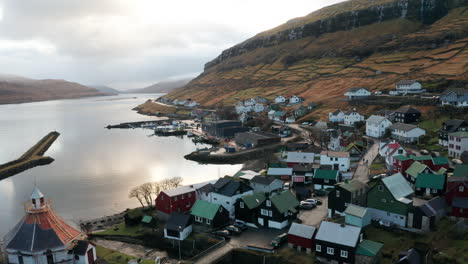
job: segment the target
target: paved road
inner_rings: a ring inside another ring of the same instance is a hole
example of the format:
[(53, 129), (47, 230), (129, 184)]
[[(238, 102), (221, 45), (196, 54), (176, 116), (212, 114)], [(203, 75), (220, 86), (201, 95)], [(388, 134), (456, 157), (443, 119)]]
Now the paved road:
[[(354, 179), (358, 179), (366, 184), (369, 180), (369, 167), (372, 163), (378, 154), (379, 147), (379, 143), (375, 142), (370, 148), (368, 151), (359, 162), (357, 167), (353, 176)], [(368, 161), (367, 164), (363, 161)]]
[(328, 214), (328, 197), (327, 196), (323, 197), (316, 197), (322, 201), (322, 205), (320, 205), (316, 208), (312, 210), (303, 210), (299, 213), (298, 218), (301, 219), (303, 224), (312, 226), (319, 227), (320, 222), (326, 218)]

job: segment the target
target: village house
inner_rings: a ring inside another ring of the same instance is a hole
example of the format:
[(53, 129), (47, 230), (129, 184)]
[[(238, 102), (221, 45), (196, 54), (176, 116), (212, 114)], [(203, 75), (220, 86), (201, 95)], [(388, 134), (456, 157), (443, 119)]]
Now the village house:
[(281, 192), (275, 192), (270, 195), (266, 194), (266, 198), (264, 202), (259, 206), (260, 214), (258, 218), (258, 224), (261, 226), (278, 229), (282, 229), (289, 225), (292, 220), (296, 219), (298, 212), (299, 202), (293, 194), (288, 190)]
[(371, 96), (371, 92), (364, 88), (360, 87), (353, 87), (355, 88), (351, 88), (343, 95), (349, 98), (347, 99), (350, 100), (354, 100), (363, 99), (368, 97)]
[(405, 228), (408, 213), (411, 209), (413, 205), (412, 198), (414, 191), (402, 175), (399, 173), (391, 176), (380, 179), (378, 183), (369, 190), (367, 198), (367, 206), (371, 214), (372, 219), (382, 222), (380, 223), (386, 225), (394, 224)]
[(216, 228), (227, 225), (225, 224), (229, 222), (229, 213), (224, 207), (219, 204), (212, 203), (202, 200), (197, 200), (191, 210), (189, 214), (193, 217), (194, 223), (202, 226), (206, 226), (212, 228)]
[(344, 122), (344, 117), (345, 113), (344, 112), (340, 110), (336, 110), (335, 112), (330, 112), (329, 115), (329, 122), (340, 122), (338, 123)]
[(350, 157), (349, 152), (342, 152), (326, 151), (322, 151), (320, 154), (320, 165), (331, 165), (334, 170), (338, 170), (342, 172), (348, 171), (350, 167)]
[(284, 122), (288, 124), (291, 124), (296, 122), (296, 119), (294, 115), (295, 114), (287, 113), (286, 118)]
[(431, 260), (432, 258), (432, 249), (429, 245), (416, 242), (414, 247), (409, 249), (405, 251), (401, 251), (399, 254), (397, 264), (429, 264), (431, 263), (426, 260)]
[(260, 147), (273, 144), (280, 143), (282, 138), (278, 136), (273, 134), (261, 131), (251, 131), (247, 132), (235, 133), (235, 141), (237, 145), (246, 147), (247, 148), (251, 148)]
[(291, 168), (295, 165), (300, 164), (306, 165), (307, 164), (314, 164), (315, 154), (310, 152), (288, 152), (287, 151), (285, 160), (287, 164), (287, 166)]
[(259, 214), (260, 214), (259, 206), (266, 200), (266, 196), (264, 192), (256, 192), (253, 194), (244, 196), (237, 200), (235, 204), (235, 219), (242, 222), (251, 227), (257, 228)]
[(383, 109), (376, 112), (376, 115), (381, 116), (387, 118), (390, 122), (394, 122), (395, 118), (395, 112), (396, 111), (387, 109)]
[(307, 110), (313, 110), (314, 106), (315, 106), (313, 102), (311, 102), (307, 104)]
[(272, 177), (268, 177), (257, 175), (250, 180), (250, 186), (254, 189), (254, 193), (259, 192), (271, 193), (272, 192), (277, 190), (281, 190), (283, 187), (283, 181), (276, 179)]
[(235, 107), (236, 111), (237, 114), (248, 113), (252, 111), (252, 106), (246, 106), (242, 103), (244, 102), (238, 102)]
[(271, 128), (271, 132), (274, 134), (276, 134), (283, 138), (284, 137), (288, 137), (292, 135), (292, 131), (290, 127), (285, 125), (273, 125)]
[(410, 124), (408, 123), (415, 123), (420, 121), (421, 113), (420, 111), (415, 108), (408, 106), (403, 106), (394, 111), (395, 120), (393, 121), (397, 122)]
[(295, 108), (297, 109), (294, 109), (294, 115), (297, 117), (301, 117), (305, 115), (306, 113), (307, 115), (308, 110), (305, 106), (301, 105)]
[(332, 217), (336, 214), (343, 215), (346, 209), (349, 204), (353, 204), (366, 207), (367, 201), (367, 192), (369, 187), (364, 183), (356, 179), (351, 179), (353, 180), (336, 183), (334, 187), (335, 187), (328, 195), (328, 217)]
[(336, 170), (316, 169), (314, 173), (313, 179), (314, 189), (316, 189), (333, 188), (335, 184), (341, 181), (341, 177), (340, 172)]
[(399, 171), (402, 175), (406, 176), (406, 170), (416, 161), (417, 161), (429, 167), (432, 171), (440, 174), (444, 174), (448, 170), (449, 166), (449, 162), (448, 158), (444, 157), (420, 156), (398, 155), (394, 157), (393, 173), (398, 173)]
[(353, 161), (359, 161), (365, 152), (366, 148), (363, 144), (362, 142), (355, 142), (350, 144), (344, 148), (344, 151), (349, 153), (350, 155), (350, 160)]
[(35, 187), (30, 197), (30, 201), (24, 205), (25, 215), (16, 226), (9, 231), (3, 240), (2, 248), (7, 263), (14, 264), (42, 264), (47, 263), (51, 264), (55, 263), (74, 264), (92, 264), (96, 263), (97, 258), (95, 245), (90, 242), (86, 241), (86, 235), (74, 228), (63, 220), (55, 211), (52, 207), (52, 202), (46, 199), (39, 189)]
[(468, 210), (467, 206), (468, 196), (468, 165), (456, 165), (453, 176), (447, 179), (447, 187), (445, 195), (446, 200), (448, 205), (451, 209), (450, 215), (455, 217), (459, 217), (468, 218)]
[(236, 133), (244, 132), (249, 131), (249, 128), (245, 127), (243, 127), (240, 121), (234, 120), (216, 120), (218, 121), (204, 122), (202, 124), (202, 128), (203, 132), (204, 132), (211, 136), (223, 138), (230, 138), (234, 137)]
[(456, 158), (460, 158), (465, 151), (468, 151), (468, 131), (460, 131), (458, 132), (450, 133), (448, 136), (448, 156)]
[(363, 236), (362, 229), (359, 227), (348, 225), (335, 223), (326, 221), (322, 221), (315, 237), (315, 253), (317, 260), (323, 263), (355, 263), (355, 254), (359, 243), (363, 241)]
[(379, 138), (385, 135), (386, 131), (387, 128), (393, 124), (386, 118), (381, 116), (373, 115), (366, 120), (366, 135), (370, 137)]
[(420, 196), (426, 198), (431, 198), (435, 196), (440, 196), (444, 194), (446, 185), (446, 176), (442, 174), (419, 173), (416, 179), (415, 186), (415, 195)]
[(278, 104), (281, 104), (286, 102), (286, 98), (280, 95), (276, 97), (275, 96), (274, 102)]
[(406, 143), (410, 143), (419, 142), (420, 137), (425, 135), (426, 131), (425, 130), (420, 128), (415, 125), (403, 123), (395, 123), (388, 127), (391, 132), (391, 137), (396, 140)]
[(241, 113), (238, 117), (239, 121), (243, 123), (241, 124), (243, 124), (249, 120), (250, 119), (251, 119), (250, 115), (247, 113)]
[(444, 198), (439, 196), (427, 201), (421, 205), (414, 207), (408, 214), (408, 227), (418, 229), (427, 232), (436, 230), (436, 226), (442, 217), (446, 216), (447, 212), (447, 206), (446, 202)]
[(414, 161), (409, 168), (405, 171), (404, 175), (406, 179), (410, 184), (412, 186), (414, 186), (416, 182), (417, 177), (421, 174), (434, 174), (434, 173), (427, 165), (422, 163), (418, 161)]
[(253, 107), (253, 111), (259, 113), (264, 111), (265, 110), (265, 106), (261, 103), (256, 103)]
[(363, 241), (359, 243), (357, 250), (356, 249), (355, 263), (364, 264), (376, 264), (381, 263), (382, 255), (382, 249), (384, 245), (384, 244), (369, 240), (363, 240)]
[(407, 153), (405, 149), (398, 142), (392, 141), (387, 142), (381, 141), (379, 145), (379, 155), (385, 160), (386, 166), (389, 170), (392, 170), (395, 162), (394, 158), (397, 156), (406, 155)]
[(330, 139), (328, 143), (328, 150), (335, 151), (342, 151), (344, 148), (341, 144), (342, 135), (340, 131), (338, 130), (333, 130), (329, 132), (329, 135)]
[(412, 80), (401, 80), (396, 83), (396, 91), (394, 91), (394, 93), (402, 95), (403, 94), (413, 94), (422, 93), (426, 91), (422, 88), (422, 86), (419, 82)]
[(301, 164), (297, 164), (292, 166), (293, 170), (292, 182), (295, 184), (301, 183), (302, 184), (309, 184), (313, 182), (313, 180), (314, 170), (319, 167), (317, 164), (311, 164), (305, 165)]
[(169, 218), (169, 220), (165, 223), (164, 228), (164, 237), (170, 239), (179, 240), (181, 241), (186, 239), (192, 232), (192, 217), (188, 214), (173, 213)]
[(289, 104), (295, 104), (299, 103), (303, 101), (303, 99), (295, 95), (294, 95), (290, 97), (289, 100)]
[(369, 210), (365, 207), (360, 206), (352, 204), (348, 204), (344, 213), (345, 213), (345, 222), (347, 225), (351, 225), (363, 228), (371, 224), (371, 216)]
[(343, 117), (345, 118), (343, 120), (345, 125), (349, 125), (352, 126), (357, 122), (361, 122), (365, 120), (364, 116), (358, 113), (358, 112), (354, 110), (350, 110), (346, 112), (345, 112)]
[(315, 249), (314, 238), (316, 232), (316, 228), (312, 226), (296, 223), (292, 223), (290, 228), (288, 232), (288, 248), (295, 248), (299, 251), (302, 251), (302, 249), (305, 249), (306, 253), (309, 254)]
[(273, 115), (273, 120), (279, 122), (285, 122), (287, 115), (288, 114), (284, 111), (276, 111)]
[(270, 167), (267, 171), (267, 176), (269, 176), (277, 178), (283, 180), (290, 180), (292, 175), (293, 175), (293, 168), (274, 168)]
[(172, 213), (177, 212), (182, 213), (189, 212), (195, 202), (196, 198), (196, 189), (190, 186), (181, 186), (176, 188), (162, 191), (160, 193), (157, 197), (155, 201), (155, 206), (159, 218), (167, 220)]
[(448, 134), (451, 133), (462, 131), (468, 131), (468, 125), (467, 121), (454, 119), (455, 120), (448, 120), (444, 122), (443, 121), (442, 127), (439, 131), (439, 145), (446, 146), (448, 146)]
[(261, 96), (257, 96), (253, 99), (255, 99), (256, 103), (266, 104), (268, 101), (267, 99)]
[(468, 89), (460, 88), (458, 89), (451, 89), (447, 90), (440, 96), (440, 100), (442, 105), (449, 105), (457, 107), (463, 107), (468, 106)]
[(183, 105), (186, 107), (193, 108), (200, 105), (199, 104), (199, 103), (194, 100), (189, 100)]
[(276, 111), (275, 110), (271, 110), (269, 111), (268, 111), (267, 115), (269, 120), (273, 120), (274, 119), (274, 115)]
[(253, 106), (257, 103), (256, 102), (255, 98), (251, 98), (246, 100), (242, 103), (246, 106)]
[(242, 181), (234, 180), (230, 178), (226, 177), (225, 178), (221, 178), (216, 181), (213, 185), (213, 190), (210, 194), (210, 202), (212, 203), (221, 205), (228, 211), (231, 218), (234, 218), (234, 207), (236, 200), (243, 196), (248, 195), (253, 193), (253, 189)]

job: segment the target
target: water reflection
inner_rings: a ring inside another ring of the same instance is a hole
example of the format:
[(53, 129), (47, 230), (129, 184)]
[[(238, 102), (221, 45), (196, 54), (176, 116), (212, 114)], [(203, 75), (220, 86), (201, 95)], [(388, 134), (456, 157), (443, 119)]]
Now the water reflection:
[[(159, 180), (166, 177), (181, 176), (186, 184), (215, 179), (219, 176), (235, 173), (241, 166), (221, 165), (201, 165), (184, 159), (183, 156), (197, 148), (190, 139), (154, 137), (147, 137), (152, 131), (139, 129), (131, 130), (108, 130), (103, 128), (109, 124), (131, 121), (153, 120), (154, 118), (139, 115), (129, 109), (153, 96), (147, 95), (136, 95), (138, 99), (108, 100), (93, 98), (74, 100), (64, 100), (16, 105), (0, 105), (0, 163), (17, 158), (46, 134), (52, 130), (58, 130), (61, 135), (46, 154), (54, 158), (55, 162), (50, 165), (35, 168), (0, 182), (0, 236), (9, 230), (23, 214), (22, 203), (28, 199), (36, 178), (39, 186), (44, 193), (53, 200), (56, 210), (66, 218), (75, 220), (91, 218), (114, 213), (129, 207), (138, 206), (138, 201), (127, 199), (130, 188), (145, 182)], [(128, 99), (129, 95), (112, 97)]]

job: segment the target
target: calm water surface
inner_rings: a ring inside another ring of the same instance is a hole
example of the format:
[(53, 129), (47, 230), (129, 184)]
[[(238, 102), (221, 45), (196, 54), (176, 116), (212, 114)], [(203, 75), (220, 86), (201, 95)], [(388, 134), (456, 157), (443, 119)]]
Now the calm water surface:
[(54, 202), (54, 206), (58, 213), (66, 219), (77, 222), (81, 219), (88, 219), (116, 213), (128, 208), (138, 206), (138, 201), (128, 198), (129, 189), (145, 182), (158, 180), (168, 177), (181, 176), (186, 184), (216, 179), (218, 176), (231, 175), (242, 167), (238, 165), (202, 165), (186, 160), (182, 157), (201, 146), (193, 144), (190, 139), (170, 137), (150, 137), (152, 130), (136, 129), (121, 129), (107, 130), (105, 126), (122, 122), (152, 120), (156, 118), (139, 115), (130, 109), (155, 95), (127, 95), (118, 96), (42, 102), (12, 105), (0, 105), (0, 164), (17, 158), (49, 132), (55, 130), (62, 134), (45, 154), (56, 159), (51, 165), (37, 167), (4, 180), (0, 181), (0, 235), (4, 235), (23, 215), (23, 203), (28, 200), (35, 181), (44, 194)]

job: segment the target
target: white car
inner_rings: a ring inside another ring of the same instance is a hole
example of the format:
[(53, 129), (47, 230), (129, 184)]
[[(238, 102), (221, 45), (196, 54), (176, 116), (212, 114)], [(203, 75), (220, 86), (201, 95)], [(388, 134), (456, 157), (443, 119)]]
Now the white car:
[(302, 125), (309, 125), (309, 122), (303, 122)]

